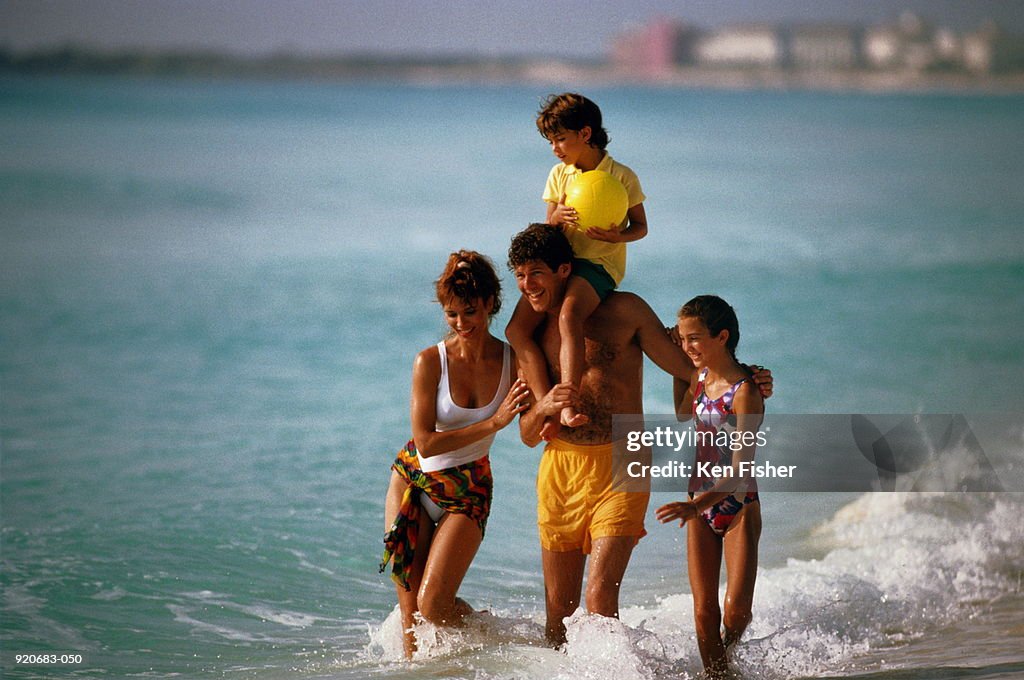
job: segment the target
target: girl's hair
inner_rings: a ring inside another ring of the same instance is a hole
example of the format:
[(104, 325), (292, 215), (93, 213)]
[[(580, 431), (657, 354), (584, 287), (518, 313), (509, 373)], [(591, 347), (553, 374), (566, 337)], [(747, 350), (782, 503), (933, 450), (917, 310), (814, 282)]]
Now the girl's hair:
[(734, 310), (727, 302), (718, 296), (710, 295), (700, 295), (690, 300), (681, 307), (677, 316), (681, 318), (698, 318), (707, 328), (711, 336), (716, 337), (724, 330), (728, 330), (728, 337), (726, 341), (726, 347), (729, 351), (733, 359), (739, 363), (736, 357), (736, 351), (740, 338), (738, 319)]
[(493, 306), (490, 313), (491, 318), (500, 310), (501, 302), (500, 281), (490, 260), (485, 256), (475, 251), (461, 250), (450, 254), (444, 270), (436, 283), (436, 296), (439, 303), (443, 305), (455, 298), (468, 305), (481, 301), (493, 300)]
[(605, 149), (610, 140), (607, 132), (602, 125), (602, 115), (598, 106), (591, 100), (577, 93), (564, 93), (557, 95), (550, 95), (544, 102), (536, 120), (537, 128), (542, 136), (549, 139), (561, 130), (578, 131), (588, 126), (592, 129), (589, 144), (601, 150)]

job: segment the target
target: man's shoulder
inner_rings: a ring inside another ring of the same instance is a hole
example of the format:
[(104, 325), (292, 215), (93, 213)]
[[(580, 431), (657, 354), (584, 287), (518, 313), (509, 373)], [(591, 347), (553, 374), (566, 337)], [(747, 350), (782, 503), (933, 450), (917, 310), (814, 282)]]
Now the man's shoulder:
[(630, 320), (639, 319), (651, 309), (643, 298), (633, 292), (615, 290), (608, 295), (595, 311), (595, 315), (605, 318), (613, 317), (617, 323), (623, 323)]
[(647, 306), (646, 301), (637, 294), (629, 291), (614, 290), (607, 296), (601, 305), (610, 308), (624, 308), (628, 309), (640, 306)]

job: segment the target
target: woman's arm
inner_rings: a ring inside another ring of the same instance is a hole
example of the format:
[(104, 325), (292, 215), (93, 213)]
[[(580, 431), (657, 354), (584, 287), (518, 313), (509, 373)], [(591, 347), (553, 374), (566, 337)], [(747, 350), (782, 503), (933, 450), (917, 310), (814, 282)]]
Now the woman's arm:
[(436, 394), (441, 375), (440, 358), (436, 347), (431, 347), (419, 353), (414, 361), (411, 406), (411, 418), (413, 438), (419, 455), (427, 458), (459, 449), (484, 438), (508, 425), (516, 415), (526, 408), (528, 391), (524, 382), (518, 379), (513, 383), (495, 414), (490, 417), (462, 428), (441, 432), (436, 431)]

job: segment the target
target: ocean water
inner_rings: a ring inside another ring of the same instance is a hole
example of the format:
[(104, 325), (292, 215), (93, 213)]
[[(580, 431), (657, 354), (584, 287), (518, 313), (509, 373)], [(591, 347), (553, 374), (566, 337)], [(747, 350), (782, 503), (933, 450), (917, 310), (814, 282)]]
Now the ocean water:
[[(531, 123), (544, 87), (470, 87), (79, 78), (0, 80), (0, 673), (3, 677), (374, 678), (654, 678), (699, 676), (681, 530), (650, 523), (625, 579), (621, 622), (575, 614), (563, 652), (543, 647), (543, 588), (533, 511), (538, 451), (522, 447), (511, 430), (500, 433), (492, 453), (497, 488), (486, 539), (460, 594), (487, 612), (456, 633), (421, 626), (422, 649), (411, 663), (401, 660), (392, 582), (377, 573), (388, 464), (408, 435), (409, 374), (414, 353), (442, 337), (444, 324), (429, 291), (448, 251), (465, 246), (490, 254), (504, 274), (507, 306), (497, 319), (500, 332), (516, 297), (503, 259), (510, 234), (544, 215), (539, 193), (553, 158)], [(743, 326), (741, 357), (767, 364), (776, 375), (775, 413), (1008, 413), (1008, 436), (1024, 451), (1020, 378), (1024, 364), (1024, 97), (683, 91), (626, 88), (588, 91), (604, 110), (613, 155), (638, 171), (646, 193), (651, 235), (632, 246), (624, 288), (640, 293), (666, 322), (691, 295), (714, 291), (734, 303)], [(735, 660), (745, 678), (1007, 678), (1024, 676), (1023, 494), (790, 493), (767, 496), (754, 620)], [(661, 414), (670, 408), (670, 381), (650, 365), (645, 377), (645, 410)], [(17, 664), (15, 654), (80, 653), (80, 665)]]

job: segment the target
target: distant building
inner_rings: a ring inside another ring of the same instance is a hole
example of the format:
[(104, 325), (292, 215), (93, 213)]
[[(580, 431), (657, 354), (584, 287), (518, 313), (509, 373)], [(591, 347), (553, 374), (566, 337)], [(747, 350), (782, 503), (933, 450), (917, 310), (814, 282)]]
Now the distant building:
[(936, 32), (928, 23), (912, 12), (903, 12), (895, 23), (870, 28), (865, 31), (863, 42), (864, 59), (868, 66), (880, 70), (903, 69), (917, 71), (924, 71), (940, 60), (933, 37)]
[(913, 12), (904, 12), (889, 23), (868, 27), (830, 24), (801, 25), (785, 28), (764, 24), (733, 25), (705, 32), (676, 19), (662, 18), (636, 25), (618, 34), (611, 45), (610, 60), (617, 73), (630, 78), (658, 79), (683, 75), (676, 71), (680, 65), (761, 69), (789, 69), (820, 72), (841, 72), (865, 68), (888, 72), (901, 72), (908, 77), (934, 71), (988, 73), (1024, 71), (1024, 37), (1008, 35), (991, 21), (967, 35), (960, 35), (948, 28), (934, 26)]
[(954, 67), (963, 63), (963, 41), (951, 30), (947, 28), (941, 28), (936, 31), (933, 37), (933, 42), (936, 56), (941, 65), (947, 67)]
[(738, 25), (719, 30), (698, 39), (694, 49), (696, 61), (702, 65), (719, 66), (768, 67), (781, 66), (785, 52), (777, 28), (767, 25)]
[(863, 37), (863, 56), (866, 63), (871, 67), (882, 70), (896, 67), (899, 63), (902, 56), (903, 46), (903, 39), (898, 29), (892, 25), (868, 28)]
[(816, 26), (797, 26), (788, 31), (788, 62), (792, 67), (814, 69), (852, 69), (859, 64), (859, 50), (857, 30), (846, 26), (818, 25)]
[(1024, 38), (1007, 34), (993, 22), (989, 21), (976, 31), (966, 35), (963, 40), (963, 59), (965, 67), (974, 72), (987, 73), (1024, 69)]
[(613, 65), (617, 70), (645, 76), (657, 76), (672, 71), (677, 65), (693, 62), (693, 47), (698, 35), (697, 30), (680, 21), (671, 19), (659, 19), (627, 30), (615, 37), (612, 47), (611, 56)]

